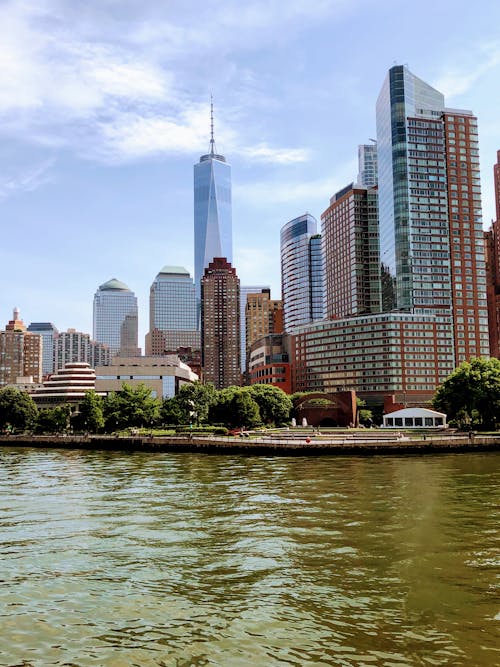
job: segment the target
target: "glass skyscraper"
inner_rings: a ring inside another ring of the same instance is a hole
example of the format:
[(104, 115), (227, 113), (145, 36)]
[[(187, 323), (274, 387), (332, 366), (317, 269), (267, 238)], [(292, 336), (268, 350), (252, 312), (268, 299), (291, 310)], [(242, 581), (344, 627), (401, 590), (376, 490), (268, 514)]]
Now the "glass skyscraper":
[(358, 169), (357, 186), (364, 188), (371, 188), (377, 185), (378, 174), (377, 163), (377, 146), (375, 141), (373, 144), (358, 145)]
[(380, 236), (383, 309), (438, 316), (452, 322), (451, 332), (456, 364), (475, 356), (486, 356), (489, 352), (486, 300), (485, 256), (482, 222), (477, 120), (471, 111), (446, 108), (443, 95), (413, 74), (404, 66), (395, 66), (389, 70), (377, 102), (377, 133)]
[[(157, 275), (150, 288), (150, 328), (146, 343), (146, 354), (163, 354), (165, 350), (174, 351), (181, 347), (190, 347), (200, 350), (200, 334), (197, 328), (197, 317), (196, 298), (194, 282), (189, 273), (184, 267), (176, 266), (165, 266)], [(157, 341), (159, 341), (162, 350), (157, 349)]]
[(321, 239), (321, 235), (317, 233), (317, 220), (311, 215), (307, 213), (286, 223), (281, 230), (280, 243), (282, 290), (284, 321), (284, 330), (289, 332), (291, 328), (323, 318), (323, 269)]
[(42, 369), (43, 377), (53, 373), (55, 369), (54, 356), (54, 349), (55, 341), (58, 335), (58, 329), (51, 323), (43, 322), (34, 322), (29, 325), (27, 330), (31, 332), (39, 334), (42, 338), (43, 344)]
[(127, 285), (114, 278), (99, 286), (94, 296), (93, 311), (93, 337), (95, 341), (106, 344), (109, 348), (111, 355), (132, 356), (141, 355), (138, 346), (138, 317), (137, 298)]
[(194, 214), (195, 278), (196, 296), (200, 299), (200, 282), (205, 270), (214, 257), (225, 257), (230, 264), (232, 260), (232, 212), (231, 189), (231, 169), (224, 156), (216, 153), (213, 131), (213, 107), (212, 110), (212, 128), (209, 153), (200, 157), (200, 162), (194, 165)]

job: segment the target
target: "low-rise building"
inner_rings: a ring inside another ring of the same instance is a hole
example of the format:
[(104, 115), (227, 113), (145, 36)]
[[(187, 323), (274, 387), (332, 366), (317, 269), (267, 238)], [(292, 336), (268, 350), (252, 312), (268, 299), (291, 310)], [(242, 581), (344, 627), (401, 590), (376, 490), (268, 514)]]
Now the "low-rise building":
[(114, 357), (110, 365), (96, 367), (96, 392), (108, 393), (121, 390), (124, 383), (133, 387), (142, 384), (151, 389), (153, 396), (160, 398), (172, 398), (183, 384), (194, 382), (198, 380), (198, 375), (194, 373), (188, 365), (181, 361), (177, 355), (167, 355), (167, 356), (129, 357)]

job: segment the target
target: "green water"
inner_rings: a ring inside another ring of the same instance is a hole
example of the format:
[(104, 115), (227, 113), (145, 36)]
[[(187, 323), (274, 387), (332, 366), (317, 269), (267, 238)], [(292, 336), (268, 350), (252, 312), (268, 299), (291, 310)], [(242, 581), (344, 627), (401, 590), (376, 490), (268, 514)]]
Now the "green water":
[(356, 666), (448, 665), (473, 667), (500, 665), (499, 510), (500, 453), (408, 457), (336, 457), (286, 458), (195, 455), (98, 453), (3, 448), (0, 453), (0, 665), (103, 665), (117, 667), (133, 665), (255, 667), (327, 665)]

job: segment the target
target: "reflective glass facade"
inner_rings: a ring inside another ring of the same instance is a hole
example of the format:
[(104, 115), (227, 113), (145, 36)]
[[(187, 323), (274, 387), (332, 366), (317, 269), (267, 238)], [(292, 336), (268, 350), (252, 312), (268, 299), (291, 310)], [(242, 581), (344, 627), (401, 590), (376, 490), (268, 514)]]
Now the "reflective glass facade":
[(374, 187), (377, 183), (378, 176), (377, 157), (377, 147), (376, 143), (365, 145), (359, 145), (358, 150), (358, 173), (357, 184), (359, 187), (368, 188)]
[(140, 353), (138, 349), (138, 313), (136, 296), (125, 284), (115, 279), (113, 279), (100, 286), (94, 296), (93, 313), (93, 337), (96, 341), (107, 345), (112, 355), (120, 353), (124, 356), (134, 356)]
[(286, 223), (281, 230), (280, 241), (282, 292), (284, 323), (284, 330), (289, 332), (291, 328), (323, 318), (323, 275), (321, 237), (317, 232), (317, 220), (309, 214), (305, 214)]
[[(169, 344), (170, 350), (175, 350), (180, 347), (200, 347), (200, 335), (197, 329), (197, 321), (196, 298), (194, 282), (189, 273), (184, 267), (172, 266), (165, 266), (157, 275), (150, 289), (150, 335), (155, 329), (166, 335), (165, 341)], [(147, 344), (147, 354), (153, 353)]]
[(42, 374), (45, 376), (54, 372), (54, 345), (58, 332), (57, 328), (51, 323), (45, 322), (34, 322), (29, 325), (27, 330), (31, 332), (39, 334), (42, 338)]
[(195, 284), (197, 297), (200, 298), (200, 282), (206, 268), (215, 257), (225, 257), (230, 264), (232, 260), (232, 211), (231, 188), (231, 170), (230, 165), (226, 163), (224, 156), (213, 153), (201, 157), (199, 162), (194, 167), (194, 235), (195, 257)]
[[(444, 107), (444, 96), (414, 75), (405, 66), (395, 66), (389, 71), (377, 102), (377, 136), (380, 237), (382, 271), (385, 275), (384, 310), (398, 309), (403, 310), (423, 309), (428, 312), (449, 308), (451, 303), (447, 222), (447, 209), (444, 138), (441, 118)], [(427, 255), (414, 255), (423, 236), (433, 244)], [(439, 272), (434, 270), (435, 265), (441, 267)], [(388, 288), (394, 284), (394, 293)]]

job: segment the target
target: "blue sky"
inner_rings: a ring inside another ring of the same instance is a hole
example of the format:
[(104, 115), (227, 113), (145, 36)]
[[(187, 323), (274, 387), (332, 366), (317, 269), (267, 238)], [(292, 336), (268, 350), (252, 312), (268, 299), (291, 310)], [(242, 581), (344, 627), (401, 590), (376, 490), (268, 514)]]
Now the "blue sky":
[(92, 330), (92, 299), (98, 285), (114, 277), (126, 282), (139, 298), (141, 347), (147, 327), (149, 286), (164, 264), (184, 265), (193, 272), (192, 166), (208, 150), (210, 93), (214, 96), (216, 145), (232, 165), (234, 264), (243, 284), (271, 284), (274, 298), (280, 297), (279, 230), (286, 221), (307, 211), (319, 218), (334, 192), (357, 177), (357, 146), (375, 136), (375, 102), (387, 71), (393, 64), (408, 64), (412, 72), (445, 93), (447, 106), (471, 109), (478, 115), (485, 227), (494, 215), (492, 168), (500, 140), (500, 2), (372, 0), (248, 0), (244, 3), (225, 0), (0, 0), (0, 223), (0, 326), (4, 326), (17, 304), (25, 321), (51, 321), (60, 329)]

